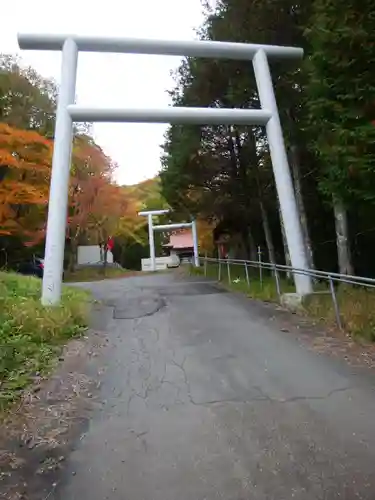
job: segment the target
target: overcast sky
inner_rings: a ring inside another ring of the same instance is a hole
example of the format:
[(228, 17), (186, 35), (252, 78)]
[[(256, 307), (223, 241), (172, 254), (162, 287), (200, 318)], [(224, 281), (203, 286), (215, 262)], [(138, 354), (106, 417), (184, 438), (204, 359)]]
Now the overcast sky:
[[(53, 77), (59, 82), (60, 68), (60, 52), (19, 51), (16, 38), (17, 32), (61, 33), (112, 36), (187, 40), (196, 38), (195, 30), (203, 21), (200, 0), (108, 0), (96, 2), (92, 0), (65, 0), (54, 4), (39, 0), (18, 0), (5, 2), (1, 9), (0, 52), (20, 53), (25, 63), (31, 65), (44, 76)], [(156, 56), (113, 54), (95, 54), (81, 53), (79, 57), (77, 87), (77, 102), (81, 104), (112, 107), (165, 107), (170, 102), (165, 90), (173, 88), (173, 81), (169, 73), (179, 65), (180, 58)], [(97, 142), (119, 165), (118, 181), (123, 184), (133, 184), (156, 175), (160, 167), (160, 146), (167, 126), (156, 124), (94, 124), (94, 135)]]

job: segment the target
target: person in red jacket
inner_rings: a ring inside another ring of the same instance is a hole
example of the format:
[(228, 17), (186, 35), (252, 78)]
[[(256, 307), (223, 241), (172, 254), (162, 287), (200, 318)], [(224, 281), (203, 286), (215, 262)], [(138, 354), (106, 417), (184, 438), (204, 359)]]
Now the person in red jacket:
[(114, 247), (114, 239), (113, 237), (109, 237), (107, 244), (107, 250), (112, 252), (112, 251)]

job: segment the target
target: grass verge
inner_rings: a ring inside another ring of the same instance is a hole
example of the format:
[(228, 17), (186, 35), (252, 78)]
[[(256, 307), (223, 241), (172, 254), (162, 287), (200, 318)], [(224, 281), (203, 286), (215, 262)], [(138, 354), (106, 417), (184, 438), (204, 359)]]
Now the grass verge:
[[(375, 289), (345, 285), (339, 285), (336, 290), (337, 300), (339, 307), (341, 322), (346, 333), (373, 342), (375, 341)], [(220, 283), (229, 290), (241, 292), (252, 298), (270, 302), (279, 302), (274, 275), (273, 277), (264, 272), (261, 283), (258, 269), (249, 269), (250, 286), (248, 286), (244, 266), (230, 265), (230, 281), (228, 277), (227, 265), (222, 264)], [(332, 328), (338, 328), (331, 294), (326, 283), (320, 283), (315, 286), (315, 291), (321, 292), (310, 296), (304, 301), (300, 312)], [(282, 293), (290, 293), (295, 291), (293, 282), (280, 275), (280, 287)], [(207, 277), (218, 279), (219, 273), (218, 265), (210, 263), (207, 267)], [(197, 269), (192, 267), (190, 273), (204, 275), (204, 267)]]
[(100, 281), (105, 279), (109, 279), (125, 277), (136, 273), (136, 271), (130, 271), (125, 269), (114, 267), (107, 267), (104, 269), (98, 266), (88, 266), (86, 267), (79, 267), (73, 272), (66, 271), (64, 277), (64, 282), (81, 282)]
[(41, 280), (33, 277), (26, 277), (11, 273), (0, 272), (0, 411), (17, 398), (25, 387), (32, 382), (34, 378), (46, 372), (66, 341), (82, 332), (87, 326), (90, 298), (87, 292), (73, 288), (64, 288), (61, 305), (57, 307), (43, 307), (40, 302), (41, 288)]
[[(245, 269), (243, 265), (230, 265), (229, 272), (226, 264), (222, 264), (221, 269), (221, 284), (225, 287), (231, 290), (241, 292), (252, 298), (270, 302), (277, 302), (279, 299), (276, 287), (275, 278), (268, 273), (264, 272), (260, 275), (258, 269), (248, 267), (248, 273), (250, 285), (248, 287)], [(280, 274), (280, 286), (283, 293), (294, 292), (294, 284), (285, 278), (284, 280)], [(219, 275), (219, 265), (211, 262), (207, 267), (207, 277), (217, 279)], [(197, 268), (191, 267), (191, 274), (204, 275), (204, 267)]]
[[(337, 287), (336, 294), (339, 307), (341, 322), (345, 331), (351, 335), (359, 337), (371, 342), (375, 342), (375, 293), (374, 289), (345, 285), (344, 284)], [(322, 294), (312, 295), (305, 301), (304, 308), (309, 315), (332, 327), (337, 327), (331, 293)]]

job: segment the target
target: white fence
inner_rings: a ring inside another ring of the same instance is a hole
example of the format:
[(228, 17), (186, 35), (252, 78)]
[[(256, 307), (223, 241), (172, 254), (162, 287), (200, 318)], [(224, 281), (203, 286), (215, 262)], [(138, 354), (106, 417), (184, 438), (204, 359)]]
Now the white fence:
[[(157, 257), (155, 260), (156, 271), (162, 270), (166, 270), (169, 267), (173, 267), (176, 263), (176, 258), (173, 258), (173, 256), (166, 256), (162, 257)], [(152, 271), (152, 262), (150, 258), (145, 258), (141, 260), (142, 267), (142, 271)]]
[[(89, 245), (85, 246), (78, 246), (78, 250), (77, 261), (78, 265), (96, 265), (102, 262), (101, 255), (100, 247), (97, 245)], [(113, 255), (109, 250), (107, 253), (107, 263), (113, 264)]]

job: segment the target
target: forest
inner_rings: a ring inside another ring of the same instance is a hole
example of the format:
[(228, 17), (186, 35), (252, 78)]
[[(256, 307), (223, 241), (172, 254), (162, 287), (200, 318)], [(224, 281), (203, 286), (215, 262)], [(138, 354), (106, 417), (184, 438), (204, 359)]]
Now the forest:
[[(58, 88), (54, 81), (44, 78), (32, 68), (24, 66), (18, 57), (2, 54), (0, 60), (0, 268), (17, 268), (18, 263), (32, 255), (43, 256), (45, 242), (54, 135), (54, 127)], [(138, 210), (170, 208), (162, 194), (159, 176), (132, 186), (120, 186), (116, 181), (116, 171), (118, 167), (94, 140), (90, 123), (74, 126), (74, 131), (66, 231), (65, 268), (74, 272), (77, 261), (77, 250), (79, 245), (97, 244), (102, 248), (105, 261), (108, 238), (114, 239), (113, 255), (116, 261), (128, 269), (140, 269), (141, 259), (149, 255), (147, 219), (138, 216)], [(200, 245), (202, 249), (212, 249), (211, 225), (199, 219)], [(164, 235), (158, 233), (156, 237), (157, 248), (160, 253)]]
[[(18, 58), (11, 55), (0, 55), (0, 267), (12, 268), (19, 262), (32, 254), (43, 255), (44, 249), (53, 146), (56, 104), (58, 89), (55, 82), (42, 77), (32, 68), (24, 66)], [(78, 244), (98, 244), (105, 251), (109, 237), (114, 237), (117, 260), (128, 260), (127, 249), (134, 245), (144, 253), (147, 243), (147, 229), (144, 219), (137, 216), (137, 212), (148, 204), (158, 206), (161, 201), (158, 179), (152, 179), (134, 187), (119, 186), (115, 180), (117, 166), (94, 141), (90, 124), (83, 124), (74, 128), (74, 133), (66, 233), (66, 257), (65, 267), (74, 270), (76, 263)]]
[[(198, 32), (199, 39), (271, 44), (303, 47), (305, 54), (303, 61), (271, 64), (273, 79), (308, 259), (311, 268), (369, 276), (375, 276), (373, 253), (375, 241), (375, 85), (373, 77), (374, 62), (375, 1), (333, 0), (306, 0), (302, 3), (289, 0), (221, 0), (204, 2), (205, 20)], [(115, 237), (115, 259), (126, 267), (138, 268), (141, 257), (148, 256), (146, 219), (137, 216), (137, 210), (171, 206), (176, 220), (188, 219), (193, 214), (199, 221), (201, 251), (216, 254), (218, 241), (225, 242), (232, 256), (257, 260), (257, 250), (261, 250), (263, 260), (290, 264), (265, 131), (262, 127), (172, 125), (168, 129), (162, 151), (160, 176), (134, 186), (119, 186), (115, 180), (117, 165), (94, 140), (90, 124), (82, 124), (74, 128), (67, 222), (65, 267), (74, 269), (78, 244), (99, 244), (104, 250), (109, 237)], [(54, 123), (58, 88), (56, 83), (41, 76), (13, 55), (0, 55), (0, 267), (12, 265), (30, 253), (43, 253), (53, 146)], [(251, 62), (185, 58), (174, 74), (174, 87), (169, 91), (172, 105), (250, 108), (260, 107)]]
[[(375, 1), (309, 0), (299, 2), (288, 0), (220, 0), (216, 2), (205, 2), (205, 21), (198, 34), (202, 40), (245, 42), (302, 47), (305, 55), (302, 61), (284, 64), (271, 63), (271, 69), (309, 264), (311, 268), (369, 276), (375, 276), (373, 253), (375, 242), (375, 53), (374, 49)], [(172, 125), (166, 134), (161, 174), (162, 192), (169, 204), (180, 213), (194, 213), (214, 224), (215, 241), (227, 241), (231, 257), (257, 259), (257, 247), (261, 248), (263, 259), (271, 262), (290, 263), (279, 207), (265, 131), (262, 127), (207, 126), (203, 127)], [(260, 108), (251, 62), (185, 58), (175, 74), (175, 85), (170, 94), (174, 105), (237, 108)]]

